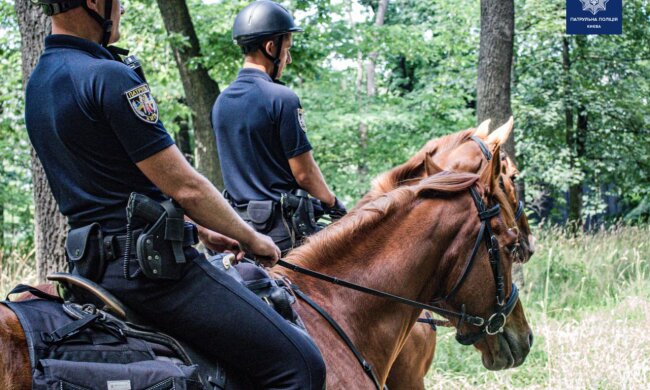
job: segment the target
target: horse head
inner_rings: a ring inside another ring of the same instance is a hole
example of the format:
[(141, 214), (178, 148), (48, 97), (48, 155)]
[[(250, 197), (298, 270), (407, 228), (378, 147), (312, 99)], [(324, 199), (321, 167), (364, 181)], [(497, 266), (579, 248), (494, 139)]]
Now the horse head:
[(482, 220), (488, 233), (483, 233), (488, 245), (485, 251), (477, 248), (482, 234), (476, 217), (467, 216), (468, 230), (462, 230), (458, 233), (467, 240), (471, 237), (477, 237), (469, 258), (459, 256), (453, 251), (447, 260), (450, 269), (442, 292), (436, 293), (437, 297), (434, 301), (454, 310), (482, 319), (473, 323), (465, 318), (458, 319), (448, 318), (457, 328), (457, 340), (463, 344), (472, 344), (482, 353), (482, 361), (485, 367), (492, 370), (497, 370), (519, 366), (525, 359), (532, 344), (532, 333), (526, 321), (522, 305), (517, 299), (518, 291), (512, 280), (512, 263), (519, 260), (515, 250), (519, 240), (515, 211), (501, 185), (502, 161), (500, 155), (500, 146), (492, 150), (493, 157), (486, 164), (480, 175), (478, 198), (486, 205), (482, 215), (486, 215), (498, 205), (502, 211), (489, 220)]

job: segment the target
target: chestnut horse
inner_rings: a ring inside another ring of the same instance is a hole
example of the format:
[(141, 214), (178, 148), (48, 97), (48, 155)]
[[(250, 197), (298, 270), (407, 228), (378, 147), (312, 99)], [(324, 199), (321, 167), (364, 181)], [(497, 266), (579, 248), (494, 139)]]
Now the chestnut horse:
[[(479, 222), (472, 200), (464, 192), (450, 198), (442, 186), (434, 190), (431, 184), (441, 179), (437, 175), (422, 180), (416, 185), (399, 187), (365, 202), (346, 217), (309, 239), (305, 245), (291, 252), (288, 256), (294, 263), (364, 285), (423, 302), (445, 295), (461, 275), (473, 243), (467, 237), (476, 237)], [(382, 384), (421, 310), (389, 302), (284, 270), (285, 274), (328, 311), (345, 330), (352, 341), (372, 365)], [(324, 355), (328, 369), (328, 385), (332, 388), (374, 388), (370, 379), (364, 379), (364, 371), (334, 330), (313, 310), (301, 305), (299, 311)], [(532, 337), (519, 302), (508, 319), (505, 332), (497, 336), (488, 336), (473, 343), (482, 354), (484, 364), (491, 369), (501, 369), (521, 365), (530, 347)], [(480, 310), (485, 314), (494, 308), (494, 280), (485, 252), (481, 250), (474, 269), (459, 291), (462, 296), (455, 296), (448, 306), (457, 311), (468, 299), (481, 303), (468, 311)], [(514, 224), (513, 212), (498, 184), (501, 159), (495, 158), (489, 164), (489, 169), (484, 169), (480, 182), (485, 196), (499, 199), (503, 212), (495, 227), (499, 232), (500, 247), (512, 247), (518, 238), (511, 228)], [(506, 252), (504, 267), (509, 278), (513, 259)], [(460, 323), (460, 333), (475, 332), (475, 327)], [(458, 177), (471, 177), (471, 174), (458, 174)]]
[[(484, 122), (476, 129), (466, 130), (430, 141), (414, 156), (405, 163), (381, 175), (374, 181), (373, 188), (367, 198), (374, 196), (402, 185), (412, 185), (429, 174), (442, 169), (460, 171), (478, 172), (487, 162), (486, 155), (478, 142), (484, 142), (489, 152), (507, 139), (512, 128), (512, 120), (493, 133), (491, 140), (487, 140), (489, 120)], [(423, 379), (434, 357), (436, 338), (435, 328), (430, 325), (418, 323), (414, 327), (402, 350), (391, 369), (387, 382), (388, 387), (392, 389), (424, 389)], [(512, 208), (518, 211), (517, 220), (520, 236), (519, 260), (526, 262), (534, 251), (534, 238), (531, 233), (529, 224), (522, 208), (523, 204), (518, 201), (514, 179), (519, 172), (510, 158), (502, 153), (501, 157), (502, 169), (502, 188), (506, 194)], [(479, 137), (479, 141), (472, 140), (472, 136)]]
[[(444, 173), (423, 179), (416, 185), (394, 189), (354, 210), (347, 216), (308, 240), (306, 244), (290, 253), (288, 260), (298, 265), (372, 288), (422, 302), (428, 302), (448, 294), (459, 279), (464, 281), (449, 300), (440, 303), (441, 308), (454, 311), (458, 316), (464, 304), (467, 314), (488, 320), (495, 311), (497, 290), (487, 251), (483, 245), (477, 250), (472, 269), (465, 269), (482, 225), (470, 187), (488, 207), (498, 204), (502, 211), (488, 221), (500, 253), (498, 263), (503, 271), (506, 296), (511, 295), (511, 253), (499, 249), (512, 247), (518, 238), (511, 228), (516, 224), (505, 194), (499, 187), (500, 159), (493, 159), (481, 175), (457, 173)], [(275, 270), (296, 284), (334, 318), (346, 332), (363, 356), (372, 365), (381, 384), (385, 383), (390, 367), (422, 310), (359, 293), (287, 270)], [(322, 352), (328, 368), (327, 379), (328, 387), (336, 389), (371, 389), (376, 388), (347, 347), (324, 319), (311, 309), (301, 304), (297, 309)], [(502, 332), (478, 338), (474, 343), (488, 368), (499, 369), (521, 365), (528, 354), (532, 335), (519, 300), (514, 305)], [(7, 388), (30, 388), (30, 367), (20, 326), (12, 312), (0, 305), (0, 355), (2, 359), (0, 374)], [(460, 335), (474, 334), (482, 329), (468, 322), (456, 323)]]

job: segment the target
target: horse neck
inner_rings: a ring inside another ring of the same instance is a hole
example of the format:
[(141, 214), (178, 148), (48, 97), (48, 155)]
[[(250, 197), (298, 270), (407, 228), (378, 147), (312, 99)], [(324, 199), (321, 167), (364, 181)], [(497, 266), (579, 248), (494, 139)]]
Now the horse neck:
[[(424, 302), (432, 297), (437, 287), (435, 282), (441, 277), (436, 272), (438, 267), (461, 224), (458, 219), (450, 223), (460, 225), (450, 229), (449, 219), (441, 216), (445, 203), (438, 207), (426, 206), (436, 211), (424, 213), (428, 218), (420, 220), (414, 210), (402, 210), (406, 218), (391, 218), (391, 223), (379, 223), (370, 232), (366, 231), (362, 234), (352, 235), (351, 239), (356, 240), (352, 250), (333, 257), (328, 253), (321, 252), (312, 257), (297, 259), (306, 251), (298, 251), (293, 259), (302, 266), (364, 286), (384, 291), (413, 300)], [(327, 311), (342, 327), (362, 354), (373, 366), (380, 379), (385, 379), (392, 364), (397, 356), (421, 310), (408, 306), (372, 296), (295, 273), (287, 273), (290, 279)], [(432, 225), (434, 229), (435, 240), (432, 239)], [(326, 355), (331, 347), (321, 351)], [(317, 339), (319, 332), (312, 332)], [(429, 200), (428, 202), (444, 202), (437, 200)]]

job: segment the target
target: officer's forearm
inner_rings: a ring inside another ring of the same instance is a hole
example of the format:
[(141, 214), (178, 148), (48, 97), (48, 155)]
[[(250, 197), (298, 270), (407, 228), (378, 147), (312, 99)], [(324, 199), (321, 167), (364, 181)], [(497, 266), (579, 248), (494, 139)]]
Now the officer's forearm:
[(326, 183), (319, 169), (317, 171), (312, 173), (312, 175), (304, 177), (302, 180), (297, 180), (299, 186), (303, 189), (310, 193), (311, 195), (320, 200), (327, 205), (332, 206), (335, 202), (335, 195), (331, 192)]
[(320, 200), (327, 205), (333, 205), (335, 202), (335, 195), (330, 191), (320, 170), (315, 160), (311, 151), (310, 151), (289, 159), (289, 165), (298, 185), (303, 189), (307, 191), (313, 196)]
[(162, 191), (178, 202), (187, 214), (191, 218), (199, 224), (211, 230), (223, 234), (247, 245), (255, 239), (255, 232), (238, 216), (212, 184), (189, 165), (176, 146), (171, 146), (138, 163), (139, 169)]

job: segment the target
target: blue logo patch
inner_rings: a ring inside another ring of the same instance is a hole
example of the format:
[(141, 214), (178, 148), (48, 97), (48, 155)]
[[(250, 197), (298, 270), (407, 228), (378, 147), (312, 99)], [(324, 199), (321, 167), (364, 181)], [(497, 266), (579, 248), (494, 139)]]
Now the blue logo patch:
[(566, 0), (566, 30), (567, 34), (605, 34), (609, 35), (622, 33), (622, 0)]

